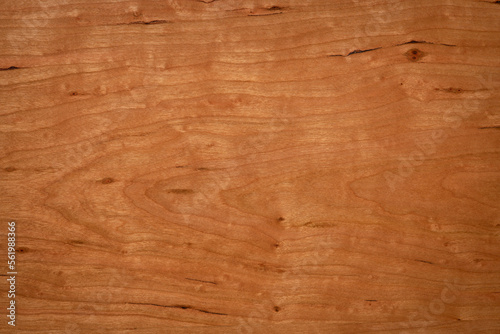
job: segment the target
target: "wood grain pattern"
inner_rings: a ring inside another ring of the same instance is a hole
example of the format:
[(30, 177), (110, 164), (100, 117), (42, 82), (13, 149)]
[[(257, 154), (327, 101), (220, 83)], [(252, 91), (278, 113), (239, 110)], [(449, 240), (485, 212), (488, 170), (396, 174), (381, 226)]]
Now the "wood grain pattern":
[[(21, 0), (3, 1), (0, 16), (0, 168), (2, 237), (6, 237), (8, 220), (17, 222), (17, 324), (14, 330), (3, 317), (1, 333), (500, 333), (500, 98), (500, 7), (497, 1), (447, 0), (398, 1), (320, 0), (255, 1), (229, 0), (107, 0)], [(2, 291), (1, 305), (4, 310), (8, 302)], [(6, 259), (6, 244), (0, 254)]]

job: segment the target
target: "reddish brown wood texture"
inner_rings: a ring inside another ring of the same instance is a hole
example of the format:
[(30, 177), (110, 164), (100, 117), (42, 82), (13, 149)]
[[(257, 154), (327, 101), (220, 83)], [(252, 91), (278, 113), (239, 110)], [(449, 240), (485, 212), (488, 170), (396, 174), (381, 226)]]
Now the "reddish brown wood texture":
[[(6, 238), (8, 221), (17, 223), (17, 327), (7, 326), (7, 294), (1, 293), (3, 333), (500, 333), (500, 168), (499, 95), (500, 5), (494, 1), (431, 0), (415, 1), (294, 0), (284, 1), (181, 1), (21, 0), (3, 1), (0, 13), (0, 138), (1, 234)], [(6, 275), (7, 244), (2, 245), (2, 275)], [(2, 292), (9, 288), (3, 279)]]

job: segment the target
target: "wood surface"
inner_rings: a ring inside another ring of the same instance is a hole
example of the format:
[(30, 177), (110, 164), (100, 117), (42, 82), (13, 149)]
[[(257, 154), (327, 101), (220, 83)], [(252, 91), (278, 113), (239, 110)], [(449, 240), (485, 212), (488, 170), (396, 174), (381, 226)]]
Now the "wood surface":
[[(0, 166), (2, 262), (0, 333), (487, 333), (500, 333), (500, 6), (498, 1), (448, 0), (294, 0), (282, 1), (260, 0), (131, 0), (1, 0), (0, 19)], [(15, 328), (7, 324), (6, 237), (8, 221), (17, 222), (17, 316)]]

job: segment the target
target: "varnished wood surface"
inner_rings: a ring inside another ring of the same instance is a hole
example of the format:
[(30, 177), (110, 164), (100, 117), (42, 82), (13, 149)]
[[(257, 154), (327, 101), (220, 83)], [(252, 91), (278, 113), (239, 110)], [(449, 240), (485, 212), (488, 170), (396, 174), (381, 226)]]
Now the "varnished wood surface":
[[(183, 1), (22, 0), (0, 2), (0, 140), (1, 234), (6, 238), (8, 221), (17, 221), (17, 326), (9, 327), (3, 311), (1, 333), (500, 333), (500, 99), (500, 5), (496, 1), (444, 0), (402, 1), (307, 0), (273, 1)], [(4, 311), (8, 301), (3, 291), (0, 303)], [(6, 259), (7, 245), (2, 243), (2, 259)]]

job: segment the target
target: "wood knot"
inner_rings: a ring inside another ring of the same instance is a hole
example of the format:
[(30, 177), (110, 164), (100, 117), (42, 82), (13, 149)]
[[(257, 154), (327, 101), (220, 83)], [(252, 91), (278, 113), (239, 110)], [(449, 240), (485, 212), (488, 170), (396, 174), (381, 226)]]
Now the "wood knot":
[(455, 88), (452, 87), (445, 89), (445, 92), (457, 94), (461, 93), (464, 91), (460, 88)]
[(103, 184), (109, 184), (114, 182), (115, 180), (112, 178), (110, 177), (108, 177), (101, 180), (102, 185)]
[(414, 48), (407, 51), (406, 54), (407, 59), (413, 62), (416, 62), (420, 60), (424, 55), (424, 53), (418, 49)]

